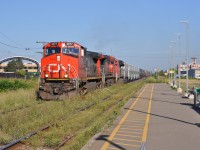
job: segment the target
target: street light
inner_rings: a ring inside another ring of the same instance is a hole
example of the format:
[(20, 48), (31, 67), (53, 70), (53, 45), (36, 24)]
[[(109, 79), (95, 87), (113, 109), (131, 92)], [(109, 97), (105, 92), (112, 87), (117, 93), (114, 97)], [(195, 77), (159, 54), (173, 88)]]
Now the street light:
[(173, 58), (173, 63), (174, 75), (173, 84), (174, 82), (173, 87), (176, 88), (177, 88), (176, 83), (176, 79), (175, 75), (176, 77), (175, 66), (176, 63), (175, 58), (175, 52), (176, 42), (174, 41), (170, 41), (170, 43), (173, 43), (173, 48), (172, 46), (173, 50), (173, 54), (172, 52)]
[[(169, 47), (171, 50), (171, 70), (173, 67), (173, 47), (175, 46), (169, 46)], [(171, 81), (170, 86), (174, 86), (173, 85), (172, 79), (173, 81), (172, 77), (172, 73), (170, 73), (171, 77), (170, 75), (170, 83)]]
[(169, 66), (168, 74), (169, 80), (168, 78), (169, 82), (168, 81), (169, 85), (171, 84), (171, 80), (170, 69), (171, 71), (170, 58), (171, 58), (170, 55), (172, 53), (169, 52), (168, 65), (169, 65), (168, 68)]
[(187, 94), (189, 89), (188, 88), (188, 73), (189, 59), (189, 21), (181, 21), (179, 22), (185, 24), (186, 28), (186, 67), (187, 65), (186, 71), (187, 75), (186, 76), (186, 92)]
[(179, 82), (179, 83), (177, 91), (178, 93), (182, 93), (182, 90), (180, 86), (180, 71), (181, 57), (181, 51), (180, 38), (180, 33), (175, 34), (178, 36), (178, 49), (179, 53), (178, 66)]

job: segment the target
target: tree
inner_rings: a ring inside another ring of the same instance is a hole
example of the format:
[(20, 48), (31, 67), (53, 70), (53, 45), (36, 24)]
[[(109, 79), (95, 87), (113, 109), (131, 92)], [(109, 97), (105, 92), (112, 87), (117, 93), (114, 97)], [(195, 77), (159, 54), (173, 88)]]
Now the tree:
[(159, 73), (160, 76), (164, 76), (164, 71), (162, 69)]
[(23, 64), (22, 60), (19, 58), (15, 58), (17, 59), (14, 59), (8, 63), (8, 64), (4, 69), (5, 72), (16, 72), (17, 70), (21, 70), (25, 68), (25, 66)]

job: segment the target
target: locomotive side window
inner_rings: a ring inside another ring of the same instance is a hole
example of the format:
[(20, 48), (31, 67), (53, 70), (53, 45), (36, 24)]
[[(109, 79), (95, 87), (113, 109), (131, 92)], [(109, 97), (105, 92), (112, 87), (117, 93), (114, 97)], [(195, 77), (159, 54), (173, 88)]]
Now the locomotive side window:
[(60, 53), (60, 48), (46, 48), (46, 55), (52, 55), (50, 54)]
[(63, 48), (62, 49), (62, 53), (65, 54), (78, 55), (79, 55), (79, 49), (78, 48), (74, 48), (73, 46), (73, 48), (65, 47)]

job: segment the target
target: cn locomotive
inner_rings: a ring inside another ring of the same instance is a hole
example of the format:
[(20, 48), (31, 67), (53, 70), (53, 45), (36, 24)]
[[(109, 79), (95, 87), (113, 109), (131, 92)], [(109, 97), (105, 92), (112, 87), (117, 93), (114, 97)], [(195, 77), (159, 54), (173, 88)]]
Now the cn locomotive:
[[(99, 88), (110, 85), (120, 80), (127, 82), (133, 80), (141, 78), (141, 70), (139, 68), (129, 65), (121, 60), (119, 60), (112, 56), (104, 55), (100, 53), (89, 51), (83, 46), (75, 42), (51, 42), (46, 44), (43, 48), (43, 57), (41, 60), (41, 78), (40, 78), (38, 94), (39, 98), (47, 100), (56, 99), (61, 99), (65, 96), (68, 96), (70, 92), (76, 91), (74, 92), (85, 93), (91, 87)], [(144, 74), (144, 69), (142, 71)]]

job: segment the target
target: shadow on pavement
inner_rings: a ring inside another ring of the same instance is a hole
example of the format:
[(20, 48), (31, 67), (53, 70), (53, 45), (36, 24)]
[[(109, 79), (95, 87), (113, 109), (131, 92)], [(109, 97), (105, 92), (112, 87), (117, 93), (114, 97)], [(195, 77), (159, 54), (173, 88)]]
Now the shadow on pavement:
[[(176, 104), (180, 105), (180, 103), (172, 102), (162, 100), (156, 99), (152, 99), (152, 101), (156, 101), (160, 102), (169, 103)], [(143, 98), (134, 96), (131, 98), (140, 98), (141, 100), (145, 99), (143, 100), (148, 100), (149, 101), (151, 99), (147, 98)]]
[(117, 148), (121, 150), (127, 150), (125, 148), (117, 144), (112, 141), (110, 141), (106, 138), (108, 138), (108, 135), (101, 135), (95, 139), (97, 140), (106, 141)]
[(159, 117), (172, 120), (187, 124), (192, 125), (196, 125), (194, 126), (200, 127), (200, 123), (193, 123), (178, 119), (164, 116), (159, 115), (151, 113), (149, 113), (138, 110), (127, 108), (123, 108), (126, 109), (131, 110), (137, 112), (144, 113), (145, 114), (149, 114), (153, 116)]
[(194, 104), (188, 103), (180, 103), (181, 105), (188, 106), (192, 109), (195, 110), (199, 115), (200, 113), (200, 108), (194, 106)]
[[(162, 93), (158, 92), (153, 92), (153, 94), (168, 95), (173, 96), (179, 96), (183, 94), (174, 93), (176, 94), (174, 94)], [(144, 92), (147, 93), (152, 93), (150, 92)], [(154, 90), (155, 90), (155, 89), (154, 88)]]

